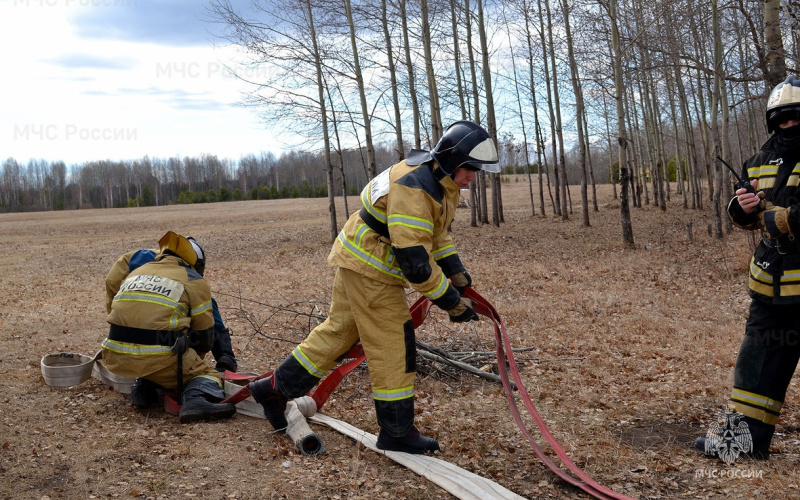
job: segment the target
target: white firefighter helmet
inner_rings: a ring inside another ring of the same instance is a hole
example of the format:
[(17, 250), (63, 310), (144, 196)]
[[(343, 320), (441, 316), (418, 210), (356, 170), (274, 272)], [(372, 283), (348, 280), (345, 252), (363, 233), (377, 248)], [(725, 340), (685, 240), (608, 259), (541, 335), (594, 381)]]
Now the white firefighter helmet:
[(767, 131), (771, 133), (778, 129), (779, 124), (791, 119), (800, 119), (800, 78), (793, 76), (789, 76), (786, 80), (777, 85), (771, 92), (768, 99), (766, 109)]

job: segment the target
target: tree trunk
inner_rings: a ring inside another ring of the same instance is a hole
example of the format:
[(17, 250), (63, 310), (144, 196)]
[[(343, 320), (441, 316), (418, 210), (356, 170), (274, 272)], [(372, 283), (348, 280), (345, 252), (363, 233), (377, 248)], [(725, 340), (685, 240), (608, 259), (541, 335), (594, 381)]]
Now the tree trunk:
[(428, 0), (420, 0), (421, 12), (422, 35), (424, 51), (424, 55), (430, 103), (431, 140), (431, 144), (437, 143), (442, 136), (443, 130), (440, 105), (436, 80), (436, 76), (434, 72), (430, 27), (428, 15)]
[[(492, 88), (492, 71), (489, 63), (488, 44), (486, 35), (483, 5), (483, 0), (478, 0), (477, 4), (478, 8), (478, 27), (481, 51), (482, 68), (484, 84), (486, 95), (487, 121), (487, 130), (495, 145), (499, 144), (497, 133), (497, 129)], [(498, 228), (503, 219), (502, 212), (499, 176), (498, 174), (489, 174), (492, 181), (492, 223)]]
[(625, 125), (622, 59), (623, 53), (620, 44), (617, 15), (617, 0), (608, 0), (608, 12), (610, 20), (612, 41), (613, 56), (612, 60), (615, 86), (615, 93), (617, 113), (620, 174), (620, 181), (621, 185), (620, 196), (621, 225), (624, 244), (631, 249), (635, 247), (628, 197), (628, 175), (626, 147), (628, 143)]
[[(542, 4), (542, 0), (537, 0), (539, 9), (538, 9), (540, 29), (540, 35), (543, 55), (542, 59), (544, 66), (547, 97), (551, 131), (551, 142), (553, 169), (555, 185), (555, 198), (553, 202), (553, 210), (555, 215), (561, 215), (561, 196), (559, 187), (560, 183), (559, 176), (558, 157), (555, 128), (556, 121), (554, 107), (553, 108), (552, 84), (547, 53), (549, 55), (548, 44), (545, 37), (545, 33), (550, 33), (550, 43), (552, 46), (552, 30), (545, 27), (544, 14), (544, 10)], [(554, 73), (556, 68), (553, 68)], [(549, 28), (553, 27), (548, 25)]]
[(787, 70), (783, 42), (780, 23), (780, 0), (764, 0), (764, 27), (766, 47), (765, 60), (765, 64), (766, 72), (765, 76), (767, 92), (786, 79)]
[(330, 144), (330, 139), (328, 130), (327, 115), (325, 96), (325, 87), (322, 70), (322, 63), (318, 45), (316, 32), (312, 8), (310, 0), (305, 0), (305, 6), (308, 19), (309, 34), (311, 38), (312, 46), (312, 50), (316, 71), (319, 108), (323, 134), (324, 150), (323, 150), (328, 192), (328, 203), (330, 230), (330, 234), (332, 242), (336, 238), (338, 231), (336, 213), (333, 168), (331, 163)]
[(587, 186), (587, 171), (586, 158), (587, 154), (586, 139), (583, 132), (583, 122), (584, 108), (582, 91), (579, 79), (578, 68), (575, 56), (572, 36), (569, 17), (569, 6), (566, 0), (562, 0), (563, 16), (569, 62), (573, 89), (576, 101), (576, 120), (578, 137), (579, 153), (579, 159), (581, 174), (581, 187), (582, 217), (583, 225), (587, 227), (590, 226), (589, 215), (589, 208)]
[[(714, 43), (713, 64), (714, 69), (713, 90), (710, 113), (711, 122), (710, 127), (714, 156), (721, 154), (721, 140), (718, 119), (718, 111), (720, 103), (722, 80), (722, 52), (718, 0), (711, 0), (712, 12), (712, 31)], [(722, 189), (722, 172), (718, 162), (714, 162), (714, 174), (716, 178), (716, 187), (713, 191), (712, 201), (714, 206), (714, 237), (723, 238), (722, 223), (721, 193)]]
[(412, 108), (414, 135), (414, 147), (420, 150), (421, 146), (420, 117), (419, 105), (417, 97), (414, 66), (411, 56), (409, 38), (409, 31), (407, 23), (407, 19), (406, 6), (407, 0), (399, 0), (400, 13), (404, 43), (405, 58), (405, 62), (408, 74), (409, 94)]
[(465, 94), (464, 83), (462, 79), (461, 68), (460, 42), (458, 30), (456, 7), (455, 0), (449, 0), (451, 19), (453, 42), (453, 64), (455, 71), (458, 97), (459, 99), (459, 107), (461, 114), (461, 119), (466, 121), (468, 113), (467, 105), (464, 98)]
[(387, 8), (387, 0), (381, 0), (381, 21), (386, 45), (388, 69), (389, 73), (392, 92), (392, 100), (394, 115), (394, 123), (397, 159), (399, 162), (405, 158), (405, 151), (402, 130), (401, 111), (399, 102), (397, 78), (392, 43), (388, 25)]
[(353, 60), (353, 68), (355, 78), (358, 88), (363, 120), (367, 158), (367, 166), (368, 176), (370, 179), (376, 176), (377, 172), (374, 147), (372, 139), (371, 122), (371, 117), (366, 98), (366, 94), (356, 39), (356, 32), (352, 13), (351, 0), (344, 0), (347, 20), (350, 32), (350, 37)]

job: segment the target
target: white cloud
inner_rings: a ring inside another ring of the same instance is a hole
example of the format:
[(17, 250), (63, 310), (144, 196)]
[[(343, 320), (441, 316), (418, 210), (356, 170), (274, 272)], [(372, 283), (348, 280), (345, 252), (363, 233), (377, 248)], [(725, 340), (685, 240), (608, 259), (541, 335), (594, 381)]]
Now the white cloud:
[[(145, 156), (198, 155), (203, 152), (233, 158), (262, 151), (280, 152), (281, 146), (261, 124), (254, 111), (237, 106), (243, 84), (227, 74), (224, 66), (234, 55), (234, 47), (202, 43), (198, 35), (206, 27), (197, 16), (185, 15), (180, 22), (195, 20), (199, 24), (186, 31), (195, 35), (179, 37), (180, 42), (160, 41), (152, 30), (142, 35), (143, 42), (132, 38), (140, 32), (135, 29), (116, 39), (78, 36), (87, 32), (87, 11), (99, 23), (124, 11), (103, 14), (99, 9), (138, 8), (129, 6), (114, 6), (115, 0), (8, 0), (0, 3), (0, 43), (7, 48), (0, 55), (4, 75), (0, 95), (0, 158), (13, 157), (23, 162), (32, 157), (76, 163), (98, 159), (125, 159)], [(107, 26), (100, 34), (121, 33)]]

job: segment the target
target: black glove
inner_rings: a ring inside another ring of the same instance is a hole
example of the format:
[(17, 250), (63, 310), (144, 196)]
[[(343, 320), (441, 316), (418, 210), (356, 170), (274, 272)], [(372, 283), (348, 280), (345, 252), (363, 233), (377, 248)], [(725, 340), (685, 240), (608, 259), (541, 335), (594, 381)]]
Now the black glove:
[(452, 284), (462, 295), (465, 288), (472, 285), (472, 279), (469, 273), (465, 270), (449, 277)]
[(222, 355), (217, 359), (215, 369), (223, 374), (226, 371), (237, 372), (237, 364), (236, 360), (227, 355)]
[(451, 322), (457, 322), (478, 321), (479, 317), (473, 308), (475, 303), (471, 300), (463, 297), (462, 296), (456, 306), (447, 311)]
[(205, 330), (189, 330), (187, 337), (187, 343), (188, 347), (193, 349), (202, 357), (212, 349), (215, 336), (213, 327)]
[(174, 354), (180, 358), (185, 354), (188, 348), (188, 344), (186, 335), (180, 335), (171, 349)]

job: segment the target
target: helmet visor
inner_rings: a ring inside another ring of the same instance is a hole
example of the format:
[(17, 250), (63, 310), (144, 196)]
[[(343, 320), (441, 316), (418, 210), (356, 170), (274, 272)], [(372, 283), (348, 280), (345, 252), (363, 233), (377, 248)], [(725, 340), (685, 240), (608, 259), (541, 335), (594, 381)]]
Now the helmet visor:
[(800, 105), (795, 107), (789, 107), (776, 110), (773, 111), (769, 114), (768, 121), (771, 125), (773, 129), (777, 129), (780, 124), (793, 120), (800, 120)]
[(475, 146), (469, 153), (470, 161), (467, 162), (465, 166), (474, 170), (480, 170), (491, 173), (499, 173), (500, 169), (498, 161), (498, 154), (493, 142), (489, 137)]

